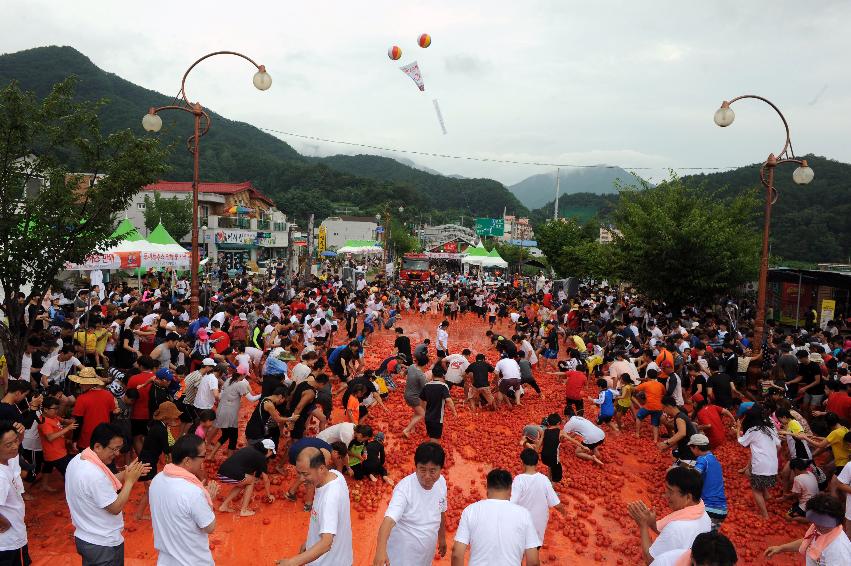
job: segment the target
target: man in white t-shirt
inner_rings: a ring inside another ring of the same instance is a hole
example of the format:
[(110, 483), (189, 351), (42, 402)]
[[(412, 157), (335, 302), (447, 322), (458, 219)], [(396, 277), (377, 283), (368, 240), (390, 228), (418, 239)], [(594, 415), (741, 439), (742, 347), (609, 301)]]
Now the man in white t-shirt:
[(157, 564), (161, 566), (213, 566), (214, 562), (209, 546), (208, 535), (215, 531), (216, 519), (211, 503), (215, 498), (219, 487), (214, 481), (205, 489), (198, 478), (203, 474), (203, 464), (206, 454), (206, 443), (193, 433), (179, 438), (171, 449), (172, 464), (167, 464), (161, 473), (157, 474), (151, 482), (148, 495), (150, 504), (155, 547), (159, 553)]
[(453, 386), (459, 386), (464, 385), (465, 392), (468, 392), (469, 384), (465, 384), (464, 377), (466, 371), (470, 363), (468, 358), (472, 352), (468, 349), (464, 349), (461, 353), (451, 354), (443, 358), (442, 362), (446, 370), (446, 381)]
[(328, 427), (316, 434), (316, 438), (317, 438), (326, 442), (330, 445), (336, 442), (341, 442), (348, 446), (354, 438), (354, 434), (355, 424), (351, 422), (342, 422)]
[(520, 458), (524, 466), (524, 472), (515, 476), (512, 484), (510, 501), (527, 509), (531, 516), (536, 532), (543, 543), (545, 534), (549, 516), (549, 509), (554, 508), (564, 515), (566, 511), (554, 489), (549, 478), (536, 470), (540, 455), (533, 449), (527, 448), (520, 453)]
[(513, 399), (516, 405), (520, 406), (521, 384), (521, 373), (520, 368), (516, 360), (512, 358), (503, 358), (495, 365), (495, 372), (499, 379), (497, 399), (507, 402)]
[(102, 423), (95, 428), (91, 435), (90, 446), (71, 460), (67, 466), (65, 478), (65, 494), (73, 525), (76, 550), (86, 564), (122, 564), (124, 556), (124, 540), (121, 533), (124, 527), (122, 511), (129, 499), (133, 486), (142, 475), (150, 472), (150, 465), (134, 460), (121, 473), (114, 475), (107, 469), (124, 445), (123, 432), (109, 423)]
[(308, 563), (314, 566), (353, 566), (353, 555), (349, 492), (346, 481), (342, 474), (336, 470), (328, 468), (325, 457), (321, 451), (313, 447), (307, 447), (300, 452), (296, 464), (297, 473), (306, 482), (316, 487), (306, 541), (302, 546), (299, 554), (290, 558), (281, 559), (276, 562), (276, 566), (300, 566)]
[[(657, 521), (654, 511), (646, 506), (643, 501), (636, 501), (629, 504), (627, 509), (630, 516), (635, 520), (639, 527), (643, 555), (646, 563), (650, 564), (657, 557), (669, 551), (690, 548), (697, 535), (711, 531), (712, 523), (701, 500), (702, 480), (700, 473), (691, 468), (681, 467), (673, 467), (667, 473), (665, 494), (672, 513)], [(650, 538), (650, 531), (657, 532), (658, 536), (651, 546)]]
[(200, 411), (213, 408), (218, 400), (220, 395), (217, 371), (212, 371), (202, 375), (198, 387), (193, 403), (193, 406)]
[(436, 546), (441, 557), (446, 554), (445, 523), (445, 513), (447, 509), (447, 484), (441, 473), (445, 460), (445, 452), (438, 443), (426, 442), (419, 445), (414, 454), (415, 472), (402, 479), (395, 487), (378, 534), (374, 566), (396, 565), (413, 566), (431, 566)]
[[(846, 464), (840, 473), (837, 477), (837, 488), (839, 493), (845, 493), (845, 528), (846, 532), (851, 532), (851, 464)], [(846, 433), (846, 438), (848, 438), (850, 433)]]
[[(582, 459), (592, 461), (600, 465), (604, 465), (600, 458), (599, 446), (605, 441), (605, 432), (600, 428), (586, 418), (574, 414), (573, 407), (569, 407), (566, 412), (569, 417), (560, 436), (560, 440), (566, 440), (577, 447), (576, 456)], [(582, 438), (581, 442), (575, 439), (572, 435), (577, 435)]]
[(452, 566), (463, 566), (467, 548), (470, 547), (470, 555), (469, 566), (517, 566), (525, 558), (527, 566), (539, 566), (538, 549), (542, 544), (528, 510), (510, 501), (512, 480), (511, 475), (507, 470), (493, 469), (487, 474), (487, 499), (476, 502), (464, 509), (456, 532), (452, 555)]
[(738, 557), (734, 545), (727, 537), (716, 530), (697, 535), (690, 549), (680, 549), (668, 551), (657, 556), (649, 566), (678, 566), (682, 564), (695, 564), (699, 565), (710, 564), (736, 564)]
[(28, 552), (28, 539), (25, 521), (25, 505), (22, 496), (24, 490), (20, 475), (19, 452), (19, 426), (22, 430), (22, 425), (16, 423), (16, 426), (7, 421), (0, 424), (0, 514), (5, 521), (5, 528), (0, 534), (0, 563), (15, 564), (28, 564), (30, 559)]
[(82, 364), (74, 355), (74, 346), (70, 344), (64, 346), (56, 355), (49, 358), (45, 361), (41, 371), (41, 378), (42, 386), (46, 387), (50, 383), (63, 384), (72, 370), (76, 368), (83, 368)]

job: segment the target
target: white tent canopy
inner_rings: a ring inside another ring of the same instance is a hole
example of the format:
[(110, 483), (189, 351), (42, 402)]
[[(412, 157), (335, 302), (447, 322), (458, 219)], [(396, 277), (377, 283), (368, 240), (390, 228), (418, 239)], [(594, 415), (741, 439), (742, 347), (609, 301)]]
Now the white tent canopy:
[(190, 252), (175, 244), (155, 244), (142, 240), (133, 241), (125, 240), (102, 252), (90, 254), (82, 264), (66, 263), (65, 270), (95, 270), (149, 268), (165, 267), (186, 268), (190, 266)]

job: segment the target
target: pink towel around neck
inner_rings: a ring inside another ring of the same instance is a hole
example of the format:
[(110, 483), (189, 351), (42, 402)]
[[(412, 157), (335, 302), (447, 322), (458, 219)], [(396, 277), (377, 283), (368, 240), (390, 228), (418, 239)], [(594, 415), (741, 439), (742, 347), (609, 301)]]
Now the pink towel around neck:
[(699, 519), (705, 512), (705, 508), (704, 504), (701, 500), (699, 503), (673, 512), (659, 520), (658, 520), (656, 525), (659, 532), (661, 532), (668, 523), (675, 521), (686, 521)]
[(208, 491), (201, 481), (192, 473), (174, 464), (171, 463), (164, 465), (163, 472), (166, 476), (182, 479), (200, 488), (204, 494), (208, 503), (212, 510), (213, 506), (213, 502)]
[(100, 469), (105, 474), (112, 484), (115, 490), (118, 491), (122, 489), (122, 484), (115, 475), (101, 460), (98, 456), (91, 448), (87, 447), (81, 452), (81, 459), (90, 462)]
[(804, 536), (802, 543), (799, 549), (800, 554), (808, 557), (818, 563), (824, 550), (839, 536), (844, 533), (843, 526), (839, 525), (830, 531), (824, 534), (819, 533), (816, 529), (815, 525), (810, 525)]

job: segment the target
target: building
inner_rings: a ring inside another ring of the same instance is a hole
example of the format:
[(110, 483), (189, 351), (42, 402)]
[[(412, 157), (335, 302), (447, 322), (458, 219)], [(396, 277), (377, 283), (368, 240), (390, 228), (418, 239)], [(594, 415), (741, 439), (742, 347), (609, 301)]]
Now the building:
[(622, 236), (622, 233), (618, 230), (612, 227), (607, 228), (602, 226), (599, 229), (599, 237), (598, 242), (602, 244), (607, 244), (613, 242), (616, 236)]
[(531, 223), (529, 219), (525, 217), (518, 217), (511, 215), (504, 215), (504, 231), (503, 236), (497, 238), (502, 241), (517, 240), (534, 240), (534, 235)]
[(346, 245), (347, 240), (377, 240), (376, 229), (379, 227), (374, 216), (334, 216), (327, 218), (321, 222), (320, 227), (325, 227), (325, 249), (334, 251)]
[[(275, 208), (274, 203), (249, 181), (238, 183), (202, 182), (199, 188), (199, 236), (201, 257), (211, 257), (222, 269), (238, 269), (250, 261), (262, 261), (286, 256), (288, 225), (286, 215)], [(145, 187), (136, 195), (125, 213), (143, 236), (147, 233), (144, 220), (145, 198), (152, 199), (155, 192), (162, 198), (192, 198), (192, 182), (159, 181)], [(188, 249), (191, 244), (191, 233), (183, 235), (171, 234)]]

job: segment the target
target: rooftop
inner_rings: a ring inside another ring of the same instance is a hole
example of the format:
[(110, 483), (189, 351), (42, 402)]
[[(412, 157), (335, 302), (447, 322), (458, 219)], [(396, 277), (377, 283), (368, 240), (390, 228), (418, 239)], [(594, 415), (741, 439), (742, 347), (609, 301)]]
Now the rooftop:
[[(236, 194), (245, 191), (249, 191), (252, 197), (263, 201), (270, 205), (274, 205), (273, 201), (267, 196), (254, 187), (250, 180), (239, 183), (215, 182), (201, 182), (199, 185), (199, 192), (203, 193), (224, 194)], [(192, 192), (192, 182), (165, 181), (161, 180), (146, 186), (142, 190), (153, 191), (178, 192)]]

